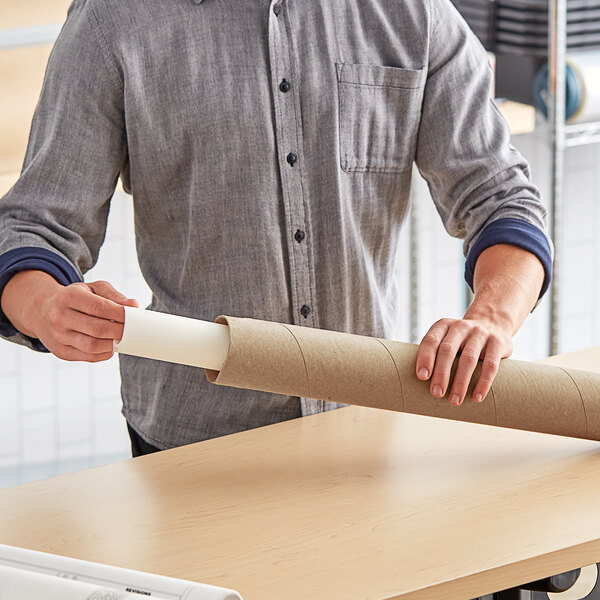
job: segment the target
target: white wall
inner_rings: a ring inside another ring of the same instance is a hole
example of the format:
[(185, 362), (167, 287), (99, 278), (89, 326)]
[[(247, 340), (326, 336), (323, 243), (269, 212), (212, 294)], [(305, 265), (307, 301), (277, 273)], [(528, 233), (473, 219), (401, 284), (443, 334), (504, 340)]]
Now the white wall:
[[(34, 352), (19, 346), (2, 341), (0, 345), (0, 487), (19, 483), (122, 458), (129, 457), (129, 441), (124, 420), (120, 413), (118, 362), (117, 356), (105, 363), (92, 364), (61, 361), (51, 355)], [(113, 199), (106, 241), (102, 249), (98, 263), (86, 276), (87, 281), (105, 279), (128, 296), (137, 298), (143, 307), (150, 301), (150, 293), (139, 271), (133, 238), (133, 215), (131, 198), (119, 190)]]
[[(0, 487), (81, 468), (129, 456), (129, 443), (120, 409), (118, 370), (117, 360), (95, 365), (65, 362), (0, 341)], [(565, 247), (563, 253), (561, 351), (569, 351), (600, 343), (600, 146), (569, 149), (567, 157), (567, 176), (565, 212), (563, 219)], [(420, 303), (419, 336), (435, 321), (442, 317), (460, 317), (464, 308), (463, 262), (460, 242), (447, 236), (421, 181), (418, 206), (420, 222)], [(139, 272), (134, 248), (131, 198), (118, 191), (112, 205), (107, 238), (98, 265), (88, 275), (87, 280), (106, 279), (127, 295), (136, 297), (143, 306), (149, 301), (149, 292)], [(533, 360), (547, 355), (548, 299), (539, 305), (516, 337), (514, 358)], [(515, 138), (514, 142), (531, 161), (534, 179), (544, 190), (548, 188), (548, 153), (543, 140), (533, 135)], [(408, 271), (409, 239), (408, 225), (404, 227), (402, 244), (404, 255), (401, 271), (406, 291), (402, 303), (404, 314), (402, 339), (409, 340), (409, 286)]]

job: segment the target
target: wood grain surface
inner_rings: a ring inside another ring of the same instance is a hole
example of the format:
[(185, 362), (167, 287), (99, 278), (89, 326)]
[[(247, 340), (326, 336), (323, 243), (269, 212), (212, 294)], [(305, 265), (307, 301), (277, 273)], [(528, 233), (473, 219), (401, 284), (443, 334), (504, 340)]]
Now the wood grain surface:
[(0, 5), (0, 29), (11, 29), (41, 25), (61, 23), (65, 20), (68, 8), (72, 0), (28, 0), (24, 3), (23, 0), (1, 0)]
[(467, 599), (600, 560), (600, 445), (595, 442), (355, 407), (350, 407), (6, 490), (0, 492), (0, 542), (234, 588), (247, 600), (364, 599)]

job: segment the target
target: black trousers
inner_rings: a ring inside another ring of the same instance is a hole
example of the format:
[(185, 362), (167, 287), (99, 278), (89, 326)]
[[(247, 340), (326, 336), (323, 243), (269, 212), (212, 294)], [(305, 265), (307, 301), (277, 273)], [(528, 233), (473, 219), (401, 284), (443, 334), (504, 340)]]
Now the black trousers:
[(147, 442), (127, 423), (127, 427), (131, 442), (132, 456), (135, 457), (161, 451), (162, 450), (152, 445)]

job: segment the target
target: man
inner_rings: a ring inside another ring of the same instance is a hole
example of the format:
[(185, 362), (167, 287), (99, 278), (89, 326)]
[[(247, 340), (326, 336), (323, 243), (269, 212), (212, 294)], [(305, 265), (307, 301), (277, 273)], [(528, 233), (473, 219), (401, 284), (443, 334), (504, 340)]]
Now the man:
[[(449, 234), (465, 239), (467, 281), (474, 286), (475, 300), (463, 319), (436, 322), (422, 342), (416, 367), (418, 377), (430, 380), (432, 394), (441, 398), (450, 386), (450, 402), (461, 404), (478, 357), (484, 357), (483, 371), (472, 398), (484, 399), (501, 359), (512, 352), (512, 337), (550, 281), (551, 249), (544, 231), (545, 212), (522, 157), (510, 144), (507, 128), (490, 98), (492, 75), (485, 52), (447, 0), (302, 0), (133, 0), (75, 0), (50, 60), (21, 177), (0, 204), (0, 280), (3, 336), (68, 360), (100, 361), (112, 357), (112, 341), (121, 337), (124, 305), (136, 305), (105, 282), (81, 283), (83, 273), (93, 266), (103, 240), (109, 204), (118, 176), (134, 198), (136, 234), (140, 267), (153, 293), (153, 310), (210, 320), (222, 313), (393, 338), (399, 314), (395, 262), (400, 228), (407, 210), (411, 165), (416, 160)], [(175, 446), (334, 408), (323, 402), (208, 386), (200, 369), (120, 355), (123, 403), (135, 454)], [(450, 383), (450, 365), (462, 349), (457, 375)]]

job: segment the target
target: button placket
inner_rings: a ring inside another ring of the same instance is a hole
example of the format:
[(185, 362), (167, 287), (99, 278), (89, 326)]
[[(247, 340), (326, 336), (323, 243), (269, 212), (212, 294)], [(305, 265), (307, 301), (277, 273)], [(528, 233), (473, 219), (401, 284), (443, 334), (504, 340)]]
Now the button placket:
[[(302, 133), (299, 126), (301, 122), (298, 86), (295, 82), (290, 56), (291, 46), (286, 0), (278, 0), (281, 6), (279, 15), (273, 14), (269, 22), (269, 57), (271, 69), (271, 81), (275, 119), (275, 130), (278, 152), (279, 169), (281, 180), (286, 230), (291, 233), (285, 238), (288, 250), (293, 322), (299, 325), (318, 327), (318, 316), (312, 292), (314, 288), (312, 279), (312, 270), (307, 242), (301, 243), (306, 237), (305, 230), (307, 219), (302, 182)], [(323, 402), (311, 399), (301, 398), (301, 408), (303, 416), (323, 411)], [(285, 80), (287, 85), (280, 87)]]

